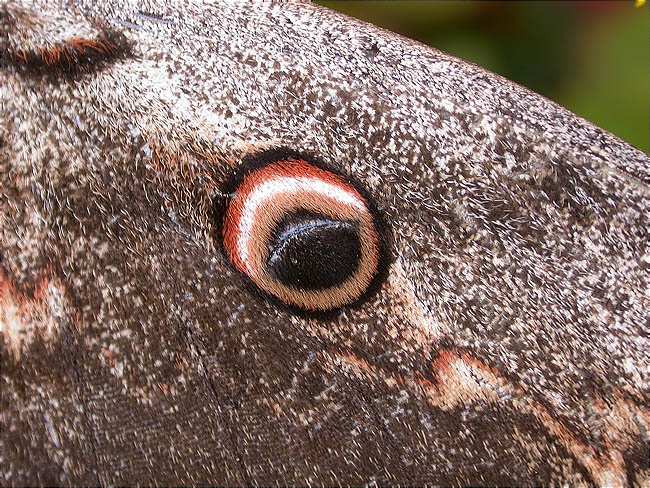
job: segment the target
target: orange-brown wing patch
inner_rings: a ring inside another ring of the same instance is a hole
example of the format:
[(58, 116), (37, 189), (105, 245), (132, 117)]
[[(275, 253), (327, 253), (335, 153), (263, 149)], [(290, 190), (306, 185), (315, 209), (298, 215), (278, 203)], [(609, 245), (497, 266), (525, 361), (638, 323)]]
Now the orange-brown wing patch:
[(627, 482), (623, 453), (631, 446), (642, 431), (646, 431), (650, 426), (650, 412), (619, 398), (603, 417), (608, 429), (608, 438), (604, 443), (605, 449), (599, 451), (578, 439), (563, 423), (551, 414), (545, 406), (531, 398), (518, 386), (481, 361), (461, 351), (442, 350), (432, 364), (432, 373), (436, 379), (435, 383), (423, 378), (412, 379), (389, 373), (350, 353), (335, 355), (339, 364), (362, 377), (382, 378), (388, 387), (420, 390), (432, 408), (444, 410), (476, 404), (509, 402), (517, 410), (534, 417), (546, 430), (551, 437), (558, 440), (564, 447), (587, 471), (596, 485), (603, 486), (624, 486)]
[(33, 297), (31, 297), (17, 291), (5, 274), (0, 271), (0, 334), (6, 346), (16, 360), (20, 359), (22, 353), (38, 338), (47, 343), (59, 335), (59, 327), (57, 318), (62, 315), (65, 299), (65, 293), (63, 285), (58, 280), (43, 278), (37, 283)]

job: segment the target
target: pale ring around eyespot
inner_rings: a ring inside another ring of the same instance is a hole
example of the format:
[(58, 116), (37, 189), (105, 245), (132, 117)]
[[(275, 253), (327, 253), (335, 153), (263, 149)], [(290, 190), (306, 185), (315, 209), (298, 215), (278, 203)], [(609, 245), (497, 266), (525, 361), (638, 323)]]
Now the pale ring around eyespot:
[[(237, 187), (226, 211), (223, 230), (224, 244), (231, 260), (237, 269), (246, 274), (257, 287), (288, 305), (314, 312), (331, 310), (353, 303), (364, 294), (377, 275), (382, 252), (382, 242), (373, 216), (364, 197), (350, 184), (337, 175), (301, 160), (290, 159), (273, 162), (248, 174)], [(284, 284), (268, 270), (268, 259), (278, 227), (284, 219), (304, 212), (335, 221), (356, 223), (360, 254), (357, 266), (344, 281), (328, 288), (315, 290), (302, 288), (298, 285)]]
[(242, 261), (246, 265), (249, 272), (253, 273), (249, 263), (249, 244), (253, 234), (252, 232), (257, 212), (261, 205), (273, 200), (275, 196), (282, 193), (293, 194), (304, 192), (321, 195), (344, 204), (356, 207), (361, 212), (367, 211), (365, 203), (357, 196), (337, 185), (322, 181), (315, 177), (305, 177), (283, 178), (279, 177), (268, 180), (254, 190), (248, 195), (242, 210), (237, 241), (237, 250)]
[[(361, 209), (332, 199), (322, 194), (314, 194), (308, 190), (297, 193), (278, 193), (273, 202), (273, 212), (268, 213), (263, 221), (257, 218), (255, 228), (255, 238), (247, 241), (247, 259), (245, 263), (250, 279), (263, 290), (279, 298), (283, 301), (303, 308), (324, 310), (338, 307), (350, 303), (360, 296), (374, 277), (379, 259), (379, 238), (375, 230), (372, 218), (365, 206)], [(341, 284), (328, 290), (313, 291), (301, 290), (281, 284), (267, 274), (265, 267), (268, 251), (267, 243), (271, 237), (274, 228), (285, 215), (298, 210), (306, 210), (321, 213), (324, 217), (358, 222), (361, 245), (360, 265), (357, 271)]]

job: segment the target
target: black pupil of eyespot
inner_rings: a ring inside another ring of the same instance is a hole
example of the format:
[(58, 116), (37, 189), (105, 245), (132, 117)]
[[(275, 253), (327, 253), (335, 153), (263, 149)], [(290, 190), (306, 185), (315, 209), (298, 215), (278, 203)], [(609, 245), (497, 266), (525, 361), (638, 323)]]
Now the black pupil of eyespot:
[(339, 285), (355, 272), (360, 261), (361, 249), (357, 223), (336, 220), (308, 213), (298, 213), (280, 223), (271, 242), (267, 266), (270, 274), (285, 285), (302, 289), (317, 290)]

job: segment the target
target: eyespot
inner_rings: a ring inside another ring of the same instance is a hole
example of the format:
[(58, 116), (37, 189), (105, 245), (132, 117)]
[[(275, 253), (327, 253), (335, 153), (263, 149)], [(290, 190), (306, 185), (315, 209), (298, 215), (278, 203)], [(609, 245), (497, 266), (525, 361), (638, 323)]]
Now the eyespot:
[(366, 197), (343, 177), (297, 157), (286, 157), (268, 163), (247, 173), (236, 187), (225, 210), (222, 230), (224, 249), (233, 266), (248, 277), (256, 287), (287, 305), (311, 312), (326, 312), (355, 302), (363, 296), (377, 277), (383, 254), (382, 239), (375, 216)]

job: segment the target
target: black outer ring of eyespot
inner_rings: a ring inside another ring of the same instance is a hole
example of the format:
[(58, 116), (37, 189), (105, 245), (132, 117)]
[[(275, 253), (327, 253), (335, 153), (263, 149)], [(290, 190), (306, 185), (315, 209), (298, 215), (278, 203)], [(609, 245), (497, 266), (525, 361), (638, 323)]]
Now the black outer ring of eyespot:
[[(277, 308), (305, 318), (315, 318), (325, 320), (336, 318), (341, 312), (350, 308), (357, 308), (378, 292), (382, 284), (387, 278), (390, 266), (395, 260), (393, 251), (394, 247), (394, 240), (392, 230), (377, 207), (373, 198), (361, 182), (327, 163), (310, 153), (297, 151), (284, 147), (280, 147), (261, 151), (242, 158), (239, 168), (220, 190), (221, 194), (214, 199), (212, 207), (215, 236), (224, 259), (229, 267), (234, 273), (242, 278), (243, 286), (252, 294), (273, 305)], [(230, 199), (243, 181), (249, 174), (270, 164), (289, 159), (297, 159), (334, 174), (340, 177), (346, 182), (355, 188), (365, 200), (379, 238), (379, 257), (376, 274), (364, 292), (354, 301), (341, 307), (324, 311), (320, 310), (310, 311), (288, 304), (271, 294), (257, 287), (247, 275), (236, 268), (230, 261), (222, 239), (222, 233), (226, 212)]]

